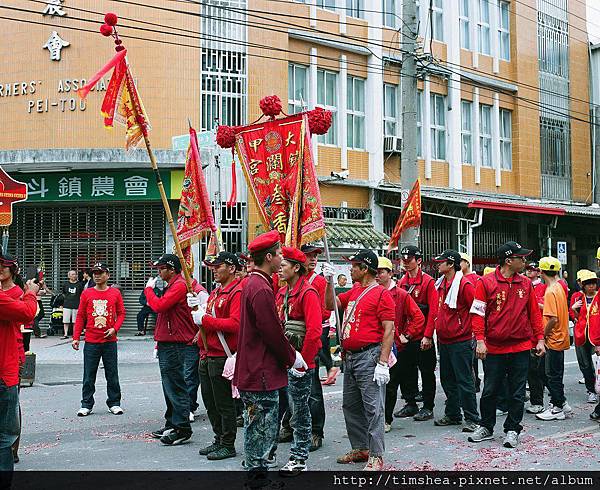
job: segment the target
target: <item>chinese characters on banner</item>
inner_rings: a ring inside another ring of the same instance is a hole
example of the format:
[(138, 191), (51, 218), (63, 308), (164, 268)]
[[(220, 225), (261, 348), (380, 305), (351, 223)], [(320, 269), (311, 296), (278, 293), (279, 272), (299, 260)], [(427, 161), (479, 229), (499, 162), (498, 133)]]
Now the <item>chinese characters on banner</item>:
[[(68, 47), (70, 43), (61, 38), (57, 31), (52, 31), (51, 35), (41, 49), (48, 49), (50, 53), (50, 61), (61, 61), (61, 51), (64, 47)], [(56, 17), (54, 16), (62, 17), (66, 16), (66, 12), (64, 11), (62, 6), (63, 0), (46, 0), (46, 5), (42, 13), (43, 16)]]
[(9, 226), (12, 222), (12, 210), (13, 204), (19, 202), (27, 200), (27, 187), (24, 183), (16, 181), (12, 178), (0, 167), (0, 227)]
[(282, 243), (295, 247), (322, 238), (325, 230), (319, 189), (308, 134), (306, 116), (299, 114), (246, 127), (238, 133), (236, 146), (240, 160), (250, 188), (259, 206), (261, 220), (266, 228), (279, 230)]

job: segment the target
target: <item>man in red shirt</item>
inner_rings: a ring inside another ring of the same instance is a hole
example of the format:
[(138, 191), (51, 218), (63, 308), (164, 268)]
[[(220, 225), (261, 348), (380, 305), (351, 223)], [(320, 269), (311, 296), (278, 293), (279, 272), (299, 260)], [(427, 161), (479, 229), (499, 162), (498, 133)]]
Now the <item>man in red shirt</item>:
[(337, 463), (368, 462), (364, 470), (381, 471), (383, 467), (384, 439), (384, 405), (385, 387), (390, 378), (388, 363), (394, 337), (395, 304), (388, 290), (377, 284), (376, 277), (378, 265), (378, 256), (370, 250), (362, 250), (346, 260), (352, 263), (351, 276), (354, 285), (352, 289), (339, 295), (336, 300), (337, 305), (333, 303), (333, 286), (328, 284), (327, 295), (327, 306), (332, 309), (334, 305), (345, 310), (341, 331), (341, 343), (344, 355), (343, 411), (347, 432), (353, 450), (337, 459)]
[(8, 254), (2, 254), (0, 258), (0, 412), (0, 487), (9, 489), (14, 465), (12, 446), (18, 438), (20, 430), (19, 401), (18, 385), (19, 381), (19, 362), (18, 339), (21, 325), (33, 322), (38, 309), (37, 296), (39, 286), (31, 280), (27, 282), (25, 293), (15, 284), (14, 279), (18, 275), (19, 267), (17, 260)]
[[(400, 386), (403, 397), (406, 401), (406, 405), (393, 416), (402, 418), (414, 416), (414, 421), (432, 420), (436, 387), (435, 370), (437, 361), (435, 347), (432, 341), (434, 326), (434, 321), (437, 311), (437, 295), (433, 278), (422, 271), (422, 253), (417, 246), (405, 246), (401, 251), (402, 263), (406, 273), (399, 282), (400, 287), (406, 290), (415, 301), (425, 316), (425, 329), (421, 332), (415, 332), (415, 336), (407, 337), (409, 341), (399, 354), (398, 361), (402, 369)], [(418, 393), (418, 371), (421, 371), (423, 399), (423, 406), (420, 410), (415, 400)]]
[(477, 341), (476, 356), (484, 361), (484, 387), (480, 402), (481, 418), (480, 427), (467, 439), (471, 442), (479, 442), (493, 438), (493, 431), (496, 421), (497, 396), (505, 379), (508, 379), (508, 414), (504, 424), (505, 437), (504, 446), (510, 448), (517, 447), (524, 409), (525, 392), (529, 363), (530, 350), (534, 347), (538, 356), (544, 355), (545, 351), (541, 314), (533, 287), (530, 280), (522, 275), (526, 257), (533, 252), (514, 242), (507, 242), (498, 249), (497, 254), (499, 265), (494, 272), (483, 277), (477, 284), (473, 304), (470, 311), (473, 331)]
[(211, 293), (204, 309), (199, 296), (188, 296), (188, 304), (189, 308), (199, 307), (191, 313), (196, 324), (200, 325), (205, 329), (208, 349), (204, 349), (202, 342), (199, 343), (201, 358), (199, 365), (200, 383), (202, 399), (214, 434), (214, 442), (198, 451), (209, 460), (221, 460), (237, 456), (234, 445), (237, 431), (235, 402), (232, 396), (231, 382), (222, 376), (226, 360), (236, 352), (240, 314), (241, 280), (235, 276), (239, 265), (239, 259), (235, 254), (228, 252), (221, 252), (211, 261), (204, 261), (205, 265), (211, 269), (214, 280), (218, 285)]
[(289, 461), (279, 472), (284, 476), (294, 476), (306, 470), (306, 462), (311, 444), (311, 413), (309, 405), (309, 398), (311, 394), (311, 386), (314, 381), (313, 373), (316, 368), (317, 353), (321, 346), (322, 321), (321, 308), (322, 301), (316, 290), (309, 282), (305, 270), (306, 256), (300, 250), (283, 246), (283, 257), (279, 274), (279, 278), (287, 284), (277, 292), (276, 303), (280, 319), (283, 324), (285, 334), (293, 347), (300, 352), (308, 366), (307, 370), (291, 368), (288, 372), (288, 386), (287, 390), (291, 427), (294, 432)]
[(475, 432), (479, 423), (475, 386), (472, 369), (473, 351), (471, 322), (469, 313), (474, 297), (475, 286), (461, 271), (461, 256), (457, 251), (449, 249), (433, 259), (438, 265), (438, 271), (443, 275), (435, 282), (438, 293), (438, 307), (434, 324), (439, 344), (440, 366), (440, 380), (447, 399), (445, 405), (445, 415), (434, 422), (436, 426), (460, 425), (464, 414), (463, 432)]
[(79, 350), (81, 333), (85, 327), (84, 366), (81, 407), (78, 412), (78, 416), (88, 416), (92, 411), (94, 404), (95, 383), (99, 364), (102, 358), (107, 386), (107, 405), (110, 412), (115, 415), (120, 415), (124, 413), (120, 406), (121, 394), (118, 372), (117, 343), (117, 333), (125, 320), (125, 310), (122, 296), (119, 290), (109, 287), (110, 270), (105, 263), (99, 262), (90, 269), (96, 286), (84, 290), (80, 299), (80, 305), (74, 329), (72, 345), (74, 350)]

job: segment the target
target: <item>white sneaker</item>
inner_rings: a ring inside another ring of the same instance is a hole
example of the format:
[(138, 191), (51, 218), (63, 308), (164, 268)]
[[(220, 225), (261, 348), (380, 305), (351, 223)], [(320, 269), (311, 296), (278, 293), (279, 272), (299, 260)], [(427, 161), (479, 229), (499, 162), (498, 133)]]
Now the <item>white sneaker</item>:
[(195, 416), (193, 412), (190, 412), (189, 415), (189, 421), (190, 423), (194, 423), (195, 421)]
[(544, 409), (543, 405), (531, 405), (531, 404), (526, 408), (526, 412), (532, 414), (536, 414), (540, 413), (544, 411)]
[(565, 414), (566, 417), (569, 418), (573, 417), (573, 410), (571, 406), (569, 405), (567, 401), (564, 402), (562, 409)]
[(82, 406), (77, 413), (77, 416), (83, 417), (87, 416), (92, 413), (92, 409), (84, 408)]
[(582, 378), (578, 380), (578, 383), (581, 384), (585, 384), (585, 378)]
[(387, 423), (385, 423), (384, 426), (384, 431), (385, 433), (389, 433), (391, 431), (392, 427), (392, 425)]
[(108, 409), (110, 413), (114, 414), (115, 415), (121, 415), (124, 413), (123, 409), (119, 406), (113, 406)]
[(290, 459), (279, 471), (280, 476), (296, 476), (303, 472), (307, 470), (306, 462), (303, 460)]
[(496, 409), (496, 416), (498, 417), (505, 416), (509, 413), (506, 411), (504, 411), (500, 409)]
[(506, 434), (503, 444), (504, 447), (511, 448), (516, 448), (518, 444), (518, 433), (515, 431), (508, 431)]
[(594, 404), (598, 402), (598, 395), (595, 393), (588, 392), (587, 403), (592, 403)]
[(565, 413), (562, 408), (551, 406), (544, 411), (540, 413), (536, 414), (536, 418), (546, 421), (555, 420), (563, 420), (566, 418)]

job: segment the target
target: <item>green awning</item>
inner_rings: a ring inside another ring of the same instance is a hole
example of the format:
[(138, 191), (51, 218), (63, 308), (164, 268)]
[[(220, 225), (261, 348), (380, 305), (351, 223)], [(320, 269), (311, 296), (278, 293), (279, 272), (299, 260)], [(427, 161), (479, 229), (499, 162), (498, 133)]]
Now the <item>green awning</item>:
[(328, 240), (334, 247), (343, 247), (349, 245), (358, 246), (362, 248), (373, 249), (381, 249), (387, 247), (390, 239), (387, 235), (376, 230), (371, 222), (367, 220), (345, 220), (326, 218), (325, 221)]

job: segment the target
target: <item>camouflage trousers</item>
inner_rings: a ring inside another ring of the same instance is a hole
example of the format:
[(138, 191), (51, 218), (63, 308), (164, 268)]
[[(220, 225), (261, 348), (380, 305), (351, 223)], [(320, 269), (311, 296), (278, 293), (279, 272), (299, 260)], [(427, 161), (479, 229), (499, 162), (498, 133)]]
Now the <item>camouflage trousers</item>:
[(240, 395), (245, 407), (244, 414), (244, 424), (245, 428), (244, 441), (245, 464), (248, 471), (266, 471), (269, 454), (277, 442), (278, 432), (279, 390), (272, 391), (255, 392), (240, 391)]
[(311, 443), (311, 439), (312, 427), (309, 400), (311, 390), (313, 374), (313, 370), (309, 369), (303, 377), (296, 377), (288, 370), (288, 387), (287, 391), (289, 407), (291, 414), (290, 424), (293, 431), (293, 440), (290, 451), (290, 457), (299, 460), (307, 460), (309, 455), (309, 450)]

